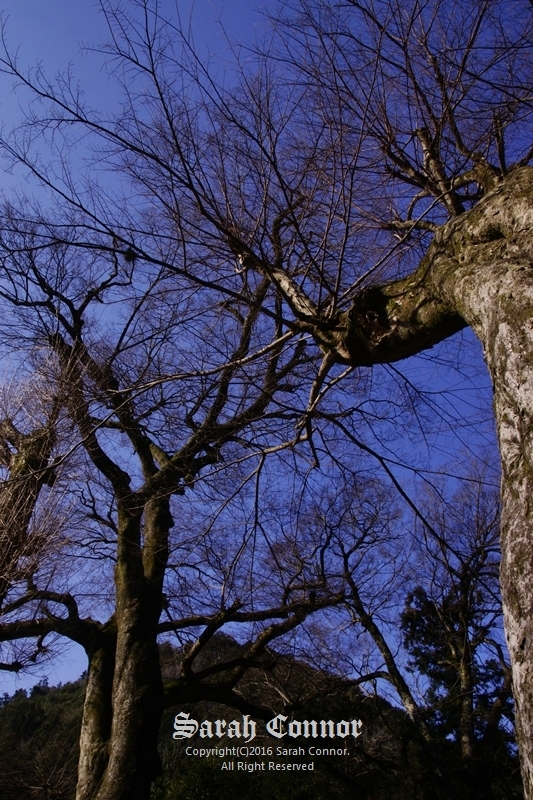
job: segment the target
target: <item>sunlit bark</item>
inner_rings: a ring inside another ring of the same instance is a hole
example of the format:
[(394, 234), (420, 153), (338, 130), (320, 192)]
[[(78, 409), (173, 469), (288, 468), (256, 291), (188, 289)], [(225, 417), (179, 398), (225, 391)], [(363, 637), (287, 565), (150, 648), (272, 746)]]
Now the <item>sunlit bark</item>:
[(474, 208), (441, 228), (417, 270), (403, 279), (361, 292), (334, 332), (324, 341), (319, 329), (314, 333), (324, 349), (330, 348), (335, 335), (337, 359), (359, 366), (393, 362), (428, 348), (469, 324), (480, 339), (494, 389), (494, 406), (502, 466), (501, 583), (507, 639), (512, 666), (517, 730), (526, 798), (533, 798), (533, 547), (532, 536), (533, 458), (533, 282), (531, 229), (533, 224), (533, 169), (516, 169)]

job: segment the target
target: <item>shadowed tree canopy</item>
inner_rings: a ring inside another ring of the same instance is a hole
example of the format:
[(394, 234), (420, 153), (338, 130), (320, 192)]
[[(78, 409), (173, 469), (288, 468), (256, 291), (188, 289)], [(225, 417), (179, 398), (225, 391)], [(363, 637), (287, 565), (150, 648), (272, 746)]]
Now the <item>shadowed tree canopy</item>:
[[(158, 2), (136, 0), (125, 6), (102, 1), (110, 42), (99, 49), (121, 91), (122, 104), (112, 116), (90, 109), (68, 75), (52, 83), (41, 69), (26, 71), (5, 45), (0, 65), (29, 103), (24, 123), (1, 143), (6, 158), (38, 183), (49, 199), (9, 197), (3, 209), (1, 294), (7, 313), (2, 342), (12, 347), (15, 321), (18, 345), (48, 386), (37, 427), (28, 415), (19, 428), (11, 412), (2, 420), (2, 466), (16, 482), (16, 454), (42, 434), (40, 478), (27, 481), (34, 509), (59, 485), (62, 465), (77, 463), (79, 508), (89, 533), (79, 541), (114, 566), (114, 600), (105, 622), (83, 617), (70, 592), (59, 592), (51, 577), (37, 587), (34, 567), (20, 548), (17, 582), (2, 587), (7, 604), (4, 640), (62, 632), (84, 645), (90, 660), (77, 800), (145, 797), (158, 766), (154, 740), (164, 703), (155, 639), (163, 633), (189, 631), (191, 645), (180, 687), (200, 698), (211, 693), (210, 673), (195, 673), (194, 661), (212, 635), (226, 623), (249, 625), (254, 643), (247, 658), (225, 668), (226, 698), (239, 705), (238, 681), (271, 640), (283, 636), (319, 611), (355, 598), (349, 574), (328, 576), (328, 536), (320, 544), (294, 535), (314, 466), (329, 480), (350, 483), (373, 457), (408, 501), (390, 466), (392, 431), (422, 422), (408, 382), (377, 365), (392, 364), (430, 348), (469, 325), (480, 339), (494, 389), (494, 404), (502, 461), (502, 592), (517, 711), (517, 727), (526, 797), (533, 798), (533, 564), (531, 538), (532, 307), (531, 236), (533, 190), (531, 120), (533, 9), (525, 0), (512, 4), (496, 0), (411, 2), (294, 0), (279, 5), (268, 41), (236, 53), (236, 68), (219, 80), (197, 53), (179, 18)], [(300, 500), (276, 505), (276, 478), (282, 474)], [(273, 499), (258, 513), (264, 478)], [(366, 500), (359, 506), (365, 528)]]

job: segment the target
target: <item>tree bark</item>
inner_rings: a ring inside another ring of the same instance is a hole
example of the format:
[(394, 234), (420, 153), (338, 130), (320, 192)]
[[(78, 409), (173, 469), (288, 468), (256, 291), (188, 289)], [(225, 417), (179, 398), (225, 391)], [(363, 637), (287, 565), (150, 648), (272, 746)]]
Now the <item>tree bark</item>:
[(163, 575), (168, 555), (168, 531), (172, 524), (167, 497), (148, 502), (144, 510), (144, 520), (141, 528), (141, 514), (132, 502), (132, 509), (119, 506), (119, 530), (116, 573), (115, 572), (117, 642), (112, 691), (112, 720), (109, 744), (109, 760), (95, 800), (147, 800), (151, 784), (161, 768), (157, 745), (164, 698), (157, 641), (157, 627), (161, 611)]
[(511, 660), (516, 711), (516, 730), (526, 799), (533, 800), (533, 346), (533, 168), (517, 168), (472, 209), (440, 228), (419, 267), (405, 279), (362, 291), (331, 336), (329, 332), (326, 340), (317, 327), (314, 335), (325, 351), (333, 348), (339, 361), (357, 366), (394, 362), (422, 351), (469, 325), (481, 341), (494, 389), (494, 405), (502, 465), (501, 584), (507, 642)]
[(80, 761), (76, 800), (148, 800), (152, 780), (161, 772), (157, 745), (164, 698), (157, 641), (157, 628), (161, 610), (163, 576), (168, 554), (168, 531), (172, 524), (167, 498), (159, 498), (146, 503), (141, 526), (141, 512), (136, 508), (132, 495), (130, 511), (120, 504), (117, 561), (115, 576), (116, 611), (109, 626), (116, 638), (100, 645), (91, 656), (88, 683), (80, 741)]
[[(50, 466), (50, 460), (56, 437), (54, 411), (48, 424), (25, 435), (19, 432), (9, 420), (0, 421), (0, 464), (9, 468), (9, 479), (2, 483), (0, 494), (0, 607), (3, 602), (14, 580), (20, 579), (25, 571), (27, 579), (32, 579), (38, 564), (39, 544), (29, 540), (28, 533), (31, 520), (43, 485), (53, 477), (53, 470)], [(6, 445), (6, 441), (16, 445), (16, 455), (11, 454)], [(29, 564), (21, 569), (20, 563), (25, 555)]]
[(88, 676), (80, 737), (80, 752), (76, 800), (90, 800), (95, 796), (105, 771), (109, 754), (108, 750), (112, 716), (112, 688), (115, 651), (115, 637), (103, 637), (89, 655)]

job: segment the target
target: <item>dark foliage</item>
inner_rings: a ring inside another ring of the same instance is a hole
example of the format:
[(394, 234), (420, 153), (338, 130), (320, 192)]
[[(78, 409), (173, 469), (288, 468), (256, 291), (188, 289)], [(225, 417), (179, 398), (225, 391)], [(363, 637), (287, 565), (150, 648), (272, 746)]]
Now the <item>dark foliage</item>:
[[(297, 683), (305, 683), (308, 691), (314, 679), (320, 694), (304, 703), (292, 716), (296, 719), (362, 719), (364, 734), (347, 744), (348, 756), (304, 756), (298, 759), (276, 755), (276, 747), (310, 747), (309, 740), (276, 740), (264, 733), (264, 721), (258, 721), (258, 735), (252, 744), (274, 748), (274, 756), (256, 757), (248, 761), (314, 761), (314, 772), (248, 772), (235, 768), (232, 772), (221, 770), (222, 762), (234, 759), (188, 757), (184, 750), (192, 741), (177, 742), (172, 739), (174, 714), (186, 710), (196, 719), (231, 719), (240, 714), (233, 709), (211, 703), (202, 703), (166, 710), (161, 728), (159, 745), (165, 772), (153, 785), (151, 800), (192, 800), (196, 798), (229, 798), (253, 795), (256, 800), (282, 797), (297, 800), (333, 800), (356, 797), (371, 800), (418, 800), (452, 797), (457, 800), (518, 800), (522, 797), (517, 757), (505, 746), (486, 748), (480, 752), (478, 784), (473, 783), (466, 771), (456, 743), (446, 738), (444, 730), (434, 746), (429, 747), (420, 736), (416, 726), (405, 713), (378, 696), (368, 696), (352, 683), (317, 673), (307, 666), (271, 652), (263, 674), (258, 670), (244, 689), (267, 703), (267, 675), (285, 679), (287, 692), (293, 691)], [(4, 697), (0, 713), (0, 738), (2, 742), (0, 800), (71, 800), (75, 793), (77, 750), (85, 684), (81, 681), (52, 689), (43, 684), (38, 685), (28, 694), (21, 690), (11, 698)], [(216, 636), (211, 655), (216, 658), (241, 649), (230, 637)], [(181, 655), (166, 645), (161, 651), (163, 668), (170, 680)], [(337, 741), (318, 740), (310, 742), (315, 746), (339, 746)]]
[(35, 686), (28, 694), (23, 690), (18, 690), (12, 698), (4, 696), (0, 710), (0, 776), (0, 800), (69, 800), (74, 797), (76, 782), (79, 751), (78, 744), (85, 687), (84, 680), (51, 689), (43, 682)]

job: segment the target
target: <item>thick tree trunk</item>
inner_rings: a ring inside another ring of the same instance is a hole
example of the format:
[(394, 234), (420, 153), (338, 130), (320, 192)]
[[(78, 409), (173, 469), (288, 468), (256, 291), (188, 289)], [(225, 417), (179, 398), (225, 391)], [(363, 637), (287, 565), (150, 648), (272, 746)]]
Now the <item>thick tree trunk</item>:
[(112, 709), (111, 704), (113, 675), (115, 655), (115, 636), (106, 641), (105, 636), (89, 655), (88, 677), (80, 738), (80, 754), (76, 800), (91, 800), (96, 794), (107, 765), (109, 738), (111, 729)]
[(109, 762), (95, 800), (148, 800), (151, 782), (161, 772), (157, 744), (163, 706), (163, 691), (157, 642), (157, 627), (161, 611), (162, 584), (168, 552), (167, 548), (168, 532), (172, 522), (168, 507), (168, 500), (164, 498), (147, 503), (144, 515), (144, 547), (141, 541), (141, 521), (138, 512), (119, 511), (119, 536), (115, 582), (116, 586), (116, 608), (117, 642), (112, 699), (113, 715), (110, 742)]
[(109, 625), (116, 634), (116, 648), (101, 648), (94, 653), (91, 660), (80, 743), (80, 766), (76, 800), (148, 800), (152, 780), (159, 774), (158, 736), (163, 708), (163, 691), (157, 642), (157, 627), (161, 611), (162, 583), (167, 556), (167, 539), (172, 520), (168, 510), (168, 500), (164, 498), (148, 502), (144, 510), (143, 541), (141, 543), (141, 522), (138, 510), (130, 514), (121, 509), (119, 513), (119, 537), (115, 578), (116, 592), (116, 612)]
[[(494, 403), (502, 465), (501, 583), (506, 633), (511, 660), (516, 711), (516, 728), (526, 799), (533, 800), (533, 236), (533, 168), (516, 169), (473, 209), (440, 228), (419, 268), (405, 279), (361, 292), (337, 329), (334, 347), (339, 359), (357, 365), (393, 362), (426, 349), (469, 324), (481, 341), (494, 388)], [(332, 335), (322, 342), (324, 349), (332, 348)], [(314, 332), (319, 343), (323, 338), (318, 330)]]
[(101, 648), (94, 655), (90, 663), (80, 742), (80, 754), (76, 800), (148, 800), (151, 783), (160, 771), (157, 743), (162, 710), (163, 694), (155, 636), (147, 635), (147, 628), (142, 619), (144, 614), (129, 613), (130, 624), (124, 624), (117, 640), (116, 656), (113, 648)]
[(131, 623), (118, 635), (112, 705), (113, 715), (109, 748), (109, 760), (98, 791), (93, 796), (95, 800), (148, 800), (152, 781), (160, 773), (160, 763), (157, 748), (157, 743), (163, 705), (163, 692), (155, 637), (146, 636), (138, 631), (142, 624), (137, 614), (131, 613)]

